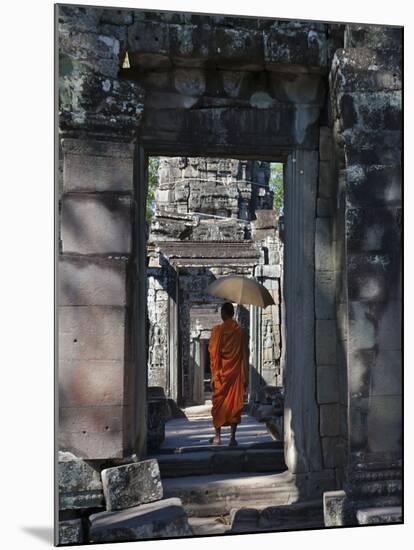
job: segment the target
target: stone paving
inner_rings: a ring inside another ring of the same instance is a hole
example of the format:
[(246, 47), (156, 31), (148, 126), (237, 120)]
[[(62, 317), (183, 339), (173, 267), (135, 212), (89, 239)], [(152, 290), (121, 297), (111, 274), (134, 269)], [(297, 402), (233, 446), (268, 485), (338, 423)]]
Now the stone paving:
[[(165, 440), (161, 447), (161, 450), (207, 447), (217, 449), (217, 447), (211, 444), (209, 440), (214, 434), (210, 412), (211, 408), (211, 402), (206, 402), (206, 404), (201, 406), (191, 407), (184, 409), (185, 418), (174, 419), (166, 422), (166, 435)], [(267, 444), (272, 444), (273, 440), (264, 423), (260, 423), (247, 414), (243, 414), (241, 423), (238, 427), (236, 437), (240, 448), (259, 445), (263, 446)], [(228, 445), (230, 433), (230, 427), (224, 427), (222, 430), (222, 448)]]

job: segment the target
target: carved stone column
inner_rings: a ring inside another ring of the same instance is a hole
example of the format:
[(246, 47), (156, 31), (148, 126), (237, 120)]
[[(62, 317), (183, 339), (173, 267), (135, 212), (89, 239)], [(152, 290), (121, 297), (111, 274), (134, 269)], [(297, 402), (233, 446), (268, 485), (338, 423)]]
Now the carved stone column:
[(315, 317), (314, 312), (314, 267), (315, 211), (318, 153), (314, 151), (298, 150), (289, 156), (287, 164), (285, 190), (285, 231), (284, 298), (286, 310), (286, 347), (285, 430), (285, 459), (290, 472), (297, 473), (320, 471), (322, 467), (315, 385), (316, 378), (314, 356)]

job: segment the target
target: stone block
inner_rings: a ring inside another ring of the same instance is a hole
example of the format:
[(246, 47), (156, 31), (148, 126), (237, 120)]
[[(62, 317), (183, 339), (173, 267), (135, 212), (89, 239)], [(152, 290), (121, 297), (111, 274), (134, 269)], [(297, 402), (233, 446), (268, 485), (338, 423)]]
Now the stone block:
[(128, 159), (132, 160), (134, 158), (135, 146), (134, 142), (123, 142), (101, 141), (90, 139), (81, 139), (63, 138), (61, 142), (63, 152), (68, 155), (80, 155), (115, 158), (122, 159)]
[[(342, 341), (348, 339), (348, 306), (345, 302), (337, 302), (336, 307), (336, 324), (338, 332), (338, 339)], [(335, 274), (336, 276), (336, 271)]]
[(122, 511), (97, 513), (90, 516), (89, 542), (97, 543), (104, 542), (113, 542), (130, 541), (147, 539), (168, 538), (193, 535), (189, 525), (187, 515), (179, 498), (171, 498), (160, 501), (136, 506)]
[(313, 499), (322, 497), (323, 493), (335, 486), (336, 479), (335, 478), (335, 471), (332, 469), (323, 469), (321, 460), (321, 470), (304, 473), (298, 473), (296, 476), (297, 486), (302, 494), (308, 498)]
[[(59, 46), (60, 76), (62, 80), (76, 63), (76, 62), (107, 78), (117, 78), (120, 62), (120, 41), (113, 35), (106, 35), (96, 32), (96, 27), (85, 32), (79, 32), (79, 30), (62, 23), (59, 26)], [(67, 59), (73, 60), (72, 64), (67, 63)]]
[(334, 163), (330, 160), (322, 161), (322, 159), (319, 163), (319, 171), (318, 192), (318, 196), (322, 198), (330, 198), (335, 197), (336, 186), (337, 180), (335, 176), (335, 170)]
[(335, 306), (335, 273), (332, 271), (315, 271), (315, 315), (317, 319), (334, 319), (336, 315)]
[(333, 491), (325, 492), (323, 495), (324, 519), (325, 527), (336, 527), (343, 526), (348, 524), (347, 518), (348, 514), (347, 507), (347, 500), (345, 491), (342, 490), (338, 491)]
[(346, 466), (346, 441), (339, 437), (322, 437), (322, 445), (323, 459), (325, 468), (340, 468)]
[(369, 166), (358, 164), (352, 164), (346, 168), (345, 174), (347, 185), (347, 191), (346, 198), (348, 207), (389, 206), (393, 206), (397, 207), (401, 206), (402, 190), (402, 174), (400, 165), (383, 166), (379, 165)]
[(278, 219), (277, 214), (274, 210), (256, 210), (255, 214), (256, 218), (252, 223), (252, 227), (255, 229), (263, 229), (276, 228)]
[(212, 27), (212, 31), (211, 42), (212, 50), (211, 54), (217, 67), (221, 69), (236, 68), (240, 70), (256, 70), (263, 67), (263, 37), (262, 32), (254, 30), (220, 27)]
[(344, 146), (346, 165), (358, 164), (373, 165), (396, 165), (401, 164), (402, 134), (401, 130), (383, 130), (379, 132), (373, 129), (367, 130), (355, 127), (342, 131), (342, 137)]
[(161, 109), (166, 108), (185, 109), (189, 109), (196, 105), (198, 100), (197, 98), (191, 97), (176, 93), (166, 92), (158, 92), (154, 91), (149, 94), (145, 104), (147, 109)]
[[(196, 143), (199, 139), (199, 129), (203, 128), (203, 139), (207, 147), (217, 149), (219, 143), (223, 142), (223, 136), (226, 135), (226, 141), (233, 143), (235, 147), (247, 146), (246, 135), (253, 136), (255, 141), (255, 148), (262, 147), (269, 151), (279, 143), (286, 147), (295, 144), (298, 138), (293, 135), (295, 124), (296, 108), (291, 105), (282, 103), (276, 108), (261, 109), (259, 108), (253, 109), (249, 107), (197, 109), (187, 109), (179, 113), (173, 109), (161, 109), (148, 111), (142, 122), (142, 130), (149, 139), (161, 139), (161, 128), (168, 128), (170, 140), (182, 141)], [(301, 145), (305, 147), (314, 147), (314, 134), (317, 130), (316, 119), (310, 118), (309, 113), (305, 112), (303, 122), (297, 129), (302, 140)]]
[(257, 531), (258, 527), (260, 511), (254, 508), (243, 508), (237, 509), (235, 508), (230, 511), (231, 529), (231, 533), (251, 533)]
[(346, 26), (346, 30), (344, 36), (346, 49), (363, 47), (375, 49), (398, 49), (402, 47), (402, 27), (395, 27), (379, 25), (353, 24)]
[(340, 93), (336, 95), (337, 108), (342, 120), (342, 125), (344, 130), (352, 128), (356, 125), (363, 127), (365, 131), (374, 130), (381, 131), (385, 130), (390, 131), (401, 131), (402, 121), (402, 116), (401, 91), (368, 91), (349, 93)]
[(401, 249), (401, 208), (379, 207), (377, 208), (357, 208), (347, 209), (346, 214), (346, 227), (347, 253), (376, 252), (390, 253)]
[(359, 49), (337, 50), (335, 53), (333, 64), (334, 69), (332, 74), (335, 75), (333, 79), (340, 90), (344, 92), (365, 92), (402, 90), (402, 80), (401, 53), (389, 50), (377, 51), (367, 48), (357, 48)]
[(260, 277), (272, 279), (279, 279), (281, 274), (281, 272), (280, 265), (259, 265), (255, 267), (254, 277)]
[(188, 96), (199, 96), (204, 93), (206, 86), (206, 75), (204, 71), (197, 69), (177, 68), (174, 72), (174, 87), (178, 93)]
[(330, 403), (337, 403), (339, 400), (338, 377), (337, 366), (322, 366), (317, 368), (317, 399), (319, 404)]
[(320, 432), (322, 436), (336, 436), (340, 435), (341, 431), (341, 420), (340, 416), (341, 412), (340, 405), (338, 404), (324, 404), (320, 406)]
[(381, 350), (375, 355), (374, 364), (370, 370), (371, 386), (371, 395), (397, 395), (402, 394), (402, 353), (398, 350)]
[(110, 196), (104, 195), (98, 196), (77, 194), (79, 195), (65, 195), (62, 200), (62, 226), (61, 231), (62, 247), (63, 253), (94, 254), (129, 254), (131, 250), (132, 236), (131, 217), (132, 203), (130, 198), (122, 196)]
[(64, 24), (72, 26), (77, 29), (84, 32), (90, 31), (96, 28), (100, 22), (103, 10), (95, 7), (96, 6), (85, 6), (83, 9), (73, 5), (59, 5), (58, 7), (59, 21)]
[(100, 18), (100, 22), (114, 25), (132, 25), (134, 18), (134, 12), (130, 10), (120, 9), (115, 9), (102, 9), (102, 14)]
[(316, 221), (315, 248), (315, 269), (321, 271), (333, 271), (334, 267), (334, 254), (333, 239), (332, 224), (330, 218), (317, 218)]
[(348, 293), (349, 299), (355, 301), (367, 301), (386, 302), (395, 299), (401, 299), (401, 251), (397, 249), (382, 253), (348, 254), (347, 261)]
[[(338, 49), (335, 53), (333, 64), (335, 70), (340, 72), (345, 71), (347, 76), (352, 78), (351, 84), (355, 85), (354, 78), (360, 75), (360, 79), (371, 77), (377, 73), (382, 74), (390, 73), (395, 75), (394, 82), (401, 76), (401, 52), (394, 50), (373, 49), (364, 44), (357, 48), (352, 47), (345, 49)], [(338, 84), (341, 89), (345, 89), (349, 83), (342, 80)], [(365, 81), (362, 85), (359, 89), (364, 89), (367, 82)], [(392, 88), (391, 82), (389, 82), (387, 88)], [(374, 86), (368, 89), (373, 90)], [(372, 78), (370, 83), (373, 83)]]
[(114, 360), (123, 361), (125, 357), (125, 343), (126, 311), (124, 307), (101, 306), (68, 306), (59, 308), (59, 359), (74, 360)]
[(350, 350), (360, 350), (372, 348), (377, 345), (377, 331), (375, 317), (371, 316), (375, 313), (373, 304), (356, 301), (350, 301), (348, 307), (348, 335)]
[[(59, 510), (67, 510), (91, 508), (102, 507), (104, 505), (102, 484), (99, 470), (90, 463), (84, 460), (77, 458), (70, 453), (66, 453), (59, 452), (58, 473), (59, 505)], [(65, 537), (70, 535), (73, 530), (68, 528), (69, 533)]]
[(244, 470), (250, 472), (264, 472), (266, 471), (273, 472), (285, 470), (286, 466), (284, 460), (284, 453), (282, 449), (248, 449), (245, 454), (244, 465)]
[(107, 511), (120, 510), (163, 499), (163, 489), (160, 476), (160, 472), (157, 460), (152, 459), (142, 461), (102, 470), (101, 475)]
[(353, 395), (350, 399), (349, 406), (349, 432), (350, 448), (355, 452), (368, 452), (368, 439), (367, 418), (369, 406), (369, 397), (361, 397), (357, 395)]
[[(279, 286), (277, 281), (275, 281), (275, 288), (271, 288), (270, 287), (269, 292), (273, 298), (275, 304), (278, 305), (280, 302), (280, 291)], [(279, 315), (279, 311), (277, 308), (277, 313), (275, 313), (275, 315)], [(271, 307), (276, 307), (274, 306), (273, 306)]]
[(346, 344), (342, 341), (338, 347), (337, 355), (338, 361), (338, 377), (339, 397), (339, 401), (342, 405), (346, 405), (348, 401), (348, 383), (347, 360)]
[(401, 325), (402, 321), (401, 312), (401, 302), (392, 300), (387, 303), (379, 302), (369, 302), (355, 301), (349, 302), (349, 337), (350, 349), (357, 350), (377, 347), (383, 350), (400, 350), (402, 337)]
[(199, 451), (195, 452), (191, 452), (168, 454), (160, 454), (157, 458), (162, 478), (166, 478), (179, 477), (191, 475), (193, 476), (200, 475), (208, 475), (213, 473), (212, 464), (213, 452), (209, 451)]
[(286, 30), (278, 26), (271, 28), (264, 33), (264, 47), (265, 67), (270, 70), (280, 70), (282, 66), (288, 64), (321, 67), (325, 67), (327, 63), (326, 35), (322, 32), (315, 31), (310, 29), (296, 29), (293, 33), (288, 29)]
[(356, 397), (356, 396), (363, 397), (368, 397), (371, 390), (371, 373), (375, 363), (375, 358), (376, 352), (372, 349), (349, 349), (349, 361), (348, 378), (350, 395)]
[(328, 127), (320, 127), (319, 148), (319, 155), (320, 161), (334, 161), (334, 155), (332, 135), (332, 130)]
[(360, 525), (379, 525), (388, 524), (403, 523), (403, 515), (401, 506), (383, 506), (385, 507), (367, 508), (358, 510), (356, 514), (357, 520)]
[(215, 473), (230, 473), (236, 471), (242, 471), (244, 462), (244, 451), (232, 450), (225, 453), (218, 453), (213, 456), (212, 464), (212, 468)]
[[(147, 424), (148, 428), (147, 437), (147, 448), (152, 451), (159, 448), (165, 439), (165, 425), (166, 421), (169, 417), (170, 413), (167, 400), (162, 387), (148, 387), (148, 401)], [(150, 390), (159, 389), (164, 393), (163, 397), (157, 398), (150, 396)], [(161, 368), (160, 370), (159, 377), (164, 381), (166, 376), (165, 369)]]
[(332, 320), (316, 320), (316, 361), (318, 366), (327, 365), (336, 365), (336, 348), (337, 344), (336, 321)]
[(334, 216), (335, 212), (335, 206), (334, 201), (333, 199), (323, 198), (318, 198), (317, 201), (317, 217), (326, 218), (330, 218)]
[(381, 304), (376, 308), (378, 324), (378, 345), (381, 350), (402, 350), (402, 302), (398, 300), (391, 300), (385, 305), (385, 309)]
[[(116, 430), (104, 430), (108, 424), (107, 422), (102, 431), (96, 432), (87, 432), (86, 430), (72, 431), (64, 431), (60, 428), (58, 435), (59, 448), (68, 450), (74, 452), (78, 456), (87, 459), (96, 459), (123, 458), (125, 449), (124, 436), (124, 432)], [(104, 414), (100, 414), (101, 411), (94, 410), (88, 406), (87, 411), (81, 411), (84, 418), (89, 415), (91, 422), (96, 416), (98, 420), (104, 420)], [(75, 426), (80, 415), (78, 409), (72, 408), (63, 411), (65, 423), (71, 422), (69, 417), (72, 412), (74, 419), (73, 423)]]
[(59, 545), (77, 545), (84, 544), (85, 540), (85, 535), (82, 523), (82, 519), (77, 519), (67, 520), (63, 521), (59, 521)]
[(391, 396), (393, 395), (383, 395), (379, 396), (370, 396), (367, 418), (368, 442), (370, 451), (379, 453), (392, 452), (400, 453), (402, 448), (402, 399), (401, 395)]
[(137, 68), (148, 69), (165, 68), (170, 66), (170, 26), (164, 23), (152, 21), (143, 21), (135, 20), (134, 24), (128, 27), (128, 50), (131, 67)]
[[(59, 122), (61, 130), (74, 129), (78, 131), (87, 125), (89, 130), (99, 132), (105, 126), (134, 139), (134, 130), (143, 110), (144, 89), (136, 82), (117, 79), (121, 61), (118, 56), (104, 60), (99, 65), (104, 65), (103, 69), (94, 63), (95, 59), (90, 49), (86, 53), (85, 59), (77, 59), (76, 41), (73, 40), (75, 51), (65, 53), (64, 48), (60, 47), (59, 55), (60, 63), (59, 69), (60, 73), (59, 87), (60, 97), (60, 109)], [(97, 37), (96, 28), (89, 36)], [(70, 33), (68, 33), (69, 44), (73, 45)], [(82, 82), (81, 88), (78, 82)]]
[(124, 361), (71, 360), (60, 360), (58, 370), (59, 392), (59, 406), (64, 407), (93, 406), (101, 406), (120, 405), (125, 404), (124, 387)]
[(133, 192), (133, 154), (134, 146), (128, 143), (118, 143), (65, 139), (62, 143), (64, 154), (63, 174), (64, 192)]
[(58, 282), (59, 286), (59, 305), (63, 306), (72, 305), (98, 305), (123, 306), (126, 302), (126, 262), (121, 260), (67, 256), (61, 256), (59, 260)]
[(119, 405), (105, 406), (65, 407), (61, 407), (59, 411), (59, 426), (62, 433), (66, 432), (73, 433), (81, 433), (86, 436), (89, 433), (116, 433), (121, 431), (123, 423), (123, 414), (125, 414), (124, 406)]

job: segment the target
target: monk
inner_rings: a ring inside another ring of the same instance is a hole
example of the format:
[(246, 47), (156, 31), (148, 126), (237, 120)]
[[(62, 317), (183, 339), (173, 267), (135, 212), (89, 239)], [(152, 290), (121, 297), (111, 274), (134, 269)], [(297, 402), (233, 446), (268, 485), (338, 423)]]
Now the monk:
[(221, 426), (231, 426), (230, 446), (237, 446), (236, 429), (241, 420), (241, 414), (244, 404), (244, 396), (248, 379), (248, 363), (247, 340), (245, 333), (238, 323), (233, 319), (234, 309), (232, 303), (224, 303), (221, 309), (222, 324), (213, 327), (209, 344), (210, 362), (213, 395), (212, 400), (212, 409), (213, 425), (215, 429), (215, 436), (211, 441), (216, 445), (221, 445)]

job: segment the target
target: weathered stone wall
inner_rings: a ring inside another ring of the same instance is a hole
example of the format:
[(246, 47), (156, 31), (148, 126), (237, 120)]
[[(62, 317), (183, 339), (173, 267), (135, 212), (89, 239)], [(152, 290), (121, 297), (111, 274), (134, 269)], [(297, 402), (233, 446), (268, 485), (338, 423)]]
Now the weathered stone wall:
[[(143, 449), (145, 436), (145, 395), (129, 396), (127, 388), (146, 387), (145, 359), (142, 354), (145, 331), (143, 300), (145, 294), (144, 257), (145, 222), (143, 209), (145, 189), (131, 182), (145, 179), (145, 150), (183, 153), (202, 148), (203, 153), (230, 151), (283, 156), (290, 147), (315, 147), (319, 112), (325, 96), (322, 75), (326, 72), (330, 39), (325, 24), (227, 18), (85, 7), (57, 6), (57, 18), (59, 45), (59, 130), (71, 151), (61, 150), (63, 167), (62, 224), (62, 263), (76, 255), (88, 268), (82, 271), (91, 287), (92, 302), (82, 302), (74, 306), (59, 304), (62, 308), (59, 380), (62, 395), (68, 392), (69, 380), (75, 376), (73, 365), (77, 352), (66, 325), (81, 326), (72, 316), (84, 313), (86, 326), (90, 327), (93, 313), (93, 333), (87, 340), (93, 350), (82, 357), (87, 361), (118, 361), (124, 376), (121, 401), (108, 389), (105, 394), (117, 408), (118, 420), (114, 426), (96, 420), (97, 408), (61, 405), (62, 449), (72, 450), (80, 456), (122, 455), (130, 444)], [(92, 303), (113, 278), (105, 276), (100, 287), (91, 270), (97, 257), (125, 271), (125, 299), (119, 296), (104, 305)], [(76, 373), (76, 385), (86, 387), (87, 368)], [(125, 53), (129, 54), (131, 69), (121, 69)], [(80, 292), (81, 282), (72, 281), (73, 292)], [(102, 340), (113, 343), (113, 350), (106, 350)], [(102, 405), (102, 421), (109, 410)], [(144, 359), (144, 368), (139, 367), (139, 357)], [(133, 376), (139, 377), (135, 384), (130, 381)], [(135, 149), (135, 142), (138, 135), (140, 145)]]
[[(212, 326), (221, 322), (219, 311), (220, 300), (206, 294), (206, 287), (217, 277), (232, 274), (255, 276), (274, 293), (276, 305), (266, 310), (252, 309), (252, 314), (260, 320), (255, 326), (262, 328), (251, 339), (252, 358), (251, 362), (250, 395), (254, 395), (263, 384), (282, 385), (282, 375), (280, 367), (280, 278), (282, 269), (280, 263), (280, 243), (277, 233), (277, 214), (272, 210), (273, 196), (269, 188), (270, 164), (266, 162), (200, 157), (160, 158), (159, 184), (155, 194), (154, 215), (149, 236), (148, 287), (149, 342), (148, 384), (163, 387), (169, 397), (179, 397), (172, 395), (170, 349), (176, 339), (179, 343), (180, 401), (188, 403), (204, 403), (201, 341), (209, 339)], [(161, 251), (165, 242), (170, 242), (180, 260), (180, 267), (175, 272)], [(230, 249), (225, 243), (251, 243), (253, 257), (248, 264), (237, 248)], [(170, 299), (178, 303), (178, 329), (171, 328), (169, 323)], [(204, 257), (201, 243), (211, 242), (221, 253), (216, 251), (213, 258)], [(250, 327), (248, 309), (240, 320), (249, 333)], [(187, 243), (187, 252), (183, 254), (179, 247), (182, 240)], [(171, 282), (171, 278), (179, 280), (177, 289)], [(172, 330), (178, 330), (179, 334), (173, 335)]]
[(117, 77), (121, 60), (123, 16), (113, 18), (112, 10), (58, 6), (57, 11), (59, 50), (59, 113), (61, 182), (59, 199), (61, 216), (59, 231), (59, 346), (59, 447), (80, 457), (96, 459), (121, 457), (133, 451), (142, 452), (145, 447), (145, 398), (130, 391), (145, 378), (145, 360), (142, 369), (137, 368), (133, 335), (136, 329), (135, 303), (141, 293), (134, 288), (138, 266), (133, 262), (137, 247), (133, 234), (141, 207), (136, 205), (137, 191), (134, 185), (137, 156), (134, 132), (141, 118), (143, 91), (136, 82), (120, 82)]
[(337, 313), (341, 355), (340, 362), (347, 364), (348, 452), (345, 486), (346, 491), (331, 498), (339, 504), (330, 509), (330, 495), (326, 495), (326, 520), (329, 525), (358, 524), (358, 508), (401, 504), (402, 419), (401, 414), (401, 143), (402, 134), (401, 69), (402, 29), (376, 26), (347, 25), (344, 48), (338, 50), (334, 56), (330, 77), (334, 128), (339, 172), (337, 198), (342, 221), (338, 219), (336, 240), (339, 272)]
[[(347, 490), (354, 500), (369, 492), (398, 499), (401, 486), (400, 278), (401, 150), (401, 28), (348, 25), (343, 45), (343, 27), (311, 22), (293, 22), (65, 6), (57, 6), (59, 53), (59, 146), (62, 166), (59, 272), (58, 370), (61, 450), (71, 450), (78, 456), (97, 459), (126, 455), (132, 445), (139, 455), (145, 447), (146, 419), (146, 356), (145, 184), (146, 154), (259, 158), (287, 161), (286, 240), (285, 287), (291, 293), (285, 319), (294, 340), (286, 339), (288, 406), (285, 411), (286, 461), (291, 471), (305, 477), (326, 467), (332, 445), (347, 437)], [(330, 187), (332, 165), (321, 144), (331, 128), (335, 139), (336, 191)], [(331, 306), (331, 274), (335, 277), (336, 328)], [(324, 419), (334, 406), (340, 417), (328, 429)], [(334, 239), (335, 265), (324, 252)], [(340, 418), (345, 403), (348, 409), (346, 430), (342, 430)], [(339, 474), (340, 454), (326, 475)], [(129, 53), (130, 69), (121, 69), (125, 52)], [(337, 402), (334, 387), (335, 372), (339, 382)], [(171, 299), (170, 320), (177, 320)], [(186, 229), (186, 213), (177, 214)], [(325, 96), (330, 71), (330, 97)], [(128, 388), (137, 388), (137, 394), (129, 395)], [(320, 187), (315, 187), (319, 167)], [(334, 216), (329, 216), (333, 198)]]
[(341, 289), (341, 281), (344, 258), (341, 254), (343, 241), (338, 234), (343, 213), (343, 207), (337, 199), (337, 169), (332, 130), (330, 126), (320, 126), (319, 165), (315, 243), (315, 308), (316, 328), (315, 343), (317, 374), (317, 399), (319, 407), (319, 427), (321, 436), (323, 464), (327, 468), (334, 468), (339, 484), (344, 476), (342, 470), (346, 462), (347, 444), (347, 411), (345, 350), (347, 342), (342, 333), (337, 330), (337, 311), (342, 311), (346, 297)]

